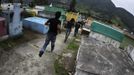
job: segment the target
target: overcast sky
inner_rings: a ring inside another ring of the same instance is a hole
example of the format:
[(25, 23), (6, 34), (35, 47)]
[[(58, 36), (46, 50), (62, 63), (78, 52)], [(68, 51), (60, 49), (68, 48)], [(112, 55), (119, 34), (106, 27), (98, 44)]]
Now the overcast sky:
[(134, 0), (112, 0), (117, 7), (122, 7), (134, 15)]

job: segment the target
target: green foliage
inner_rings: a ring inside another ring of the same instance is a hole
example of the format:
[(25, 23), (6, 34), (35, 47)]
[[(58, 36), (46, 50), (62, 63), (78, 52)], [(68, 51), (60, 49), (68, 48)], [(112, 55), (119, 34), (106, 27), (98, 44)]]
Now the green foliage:
[(112, 23), (121, 27), (126, 28), (128, 27), (126, 26), (125, 26), (121, 19), (118, 17), (116, 16), (112, 18), (111, 21)]

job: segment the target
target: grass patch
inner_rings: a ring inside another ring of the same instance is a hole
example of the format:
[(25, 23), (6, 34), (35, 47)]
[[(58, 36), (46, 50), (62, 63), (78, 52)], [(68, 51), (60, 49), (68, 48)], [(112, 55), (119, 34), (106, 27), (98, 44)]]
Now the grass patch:
[[(71, 75), (69, 74), (73, 75), (75, 72), (75, 63), (76, 57), (80, 42), (76, 41), (76, 39), (80, 39), (80, 37), (77, 37), (71, 40), (71, 41), (64, 50), (61, 55), (58, 55), (58, 59), (55, 60), (54, 65), (56, 75)], [(65, 56), (64, 55), (64, 54), (68, 54), (69, 52), (72, 56), (71, 57)]]
[[(36, 34), (34, 32), (27, 30), (25, 30), (23, 35), (19, 36), (21, 37), (13, 38), (9, 38), (6, 40), (0, 42), (0, 48), (4, 49), (5, 50), (11, 49), (21, 44), (25, 43), (34, 39), (38, 38)], [(31, 36), (32, 36), (32, 37), (31, 38)]]
[(67, 70), (65, 69), (63, 65), (59, 63), (59, 60), (56, 60), (54, 64), (55, 71), (56, 75), (69, 75)]
[(72, 50), (77, 50), (79, 47), (78, 43), (77, 45), (75, 39), (73, 39), (67, 47), (67, 49)]
[(76, 41), (77, 38), (80, 39), (79, 38), (81, 37), (78, 37), (76, 38), (71, 41), (65, 50), (64, 53), (68, 53), (69, 52), (73, 53), (74, 58), (75, 56), (74, 61), (76, 58), (76, 56), (79, 48), (80, 42)]
[(122, 43), (121, 44), (121, 48), (124, 48), (130, 45), (134, 46), (134, 40), (129, 37), (125, 36), (125, 37)]
[[(74, 39), (72, 39), (68, 46), (66, 48), (62, 53), (61, 55), (59, 55), (57, 60), (55, 61), (54, 66), (56, 75), (69, 75), (70, 72), (72, 75), (73, 75), (75, 71), (75, 62), (77, 53), (79, 46), (80, 43), (76, 42), (76, 40)], [(67, 54), (67, 53), (71, 53), (72, 55), (72, 57), (70, 58), (63, 56), (63, 54)]]

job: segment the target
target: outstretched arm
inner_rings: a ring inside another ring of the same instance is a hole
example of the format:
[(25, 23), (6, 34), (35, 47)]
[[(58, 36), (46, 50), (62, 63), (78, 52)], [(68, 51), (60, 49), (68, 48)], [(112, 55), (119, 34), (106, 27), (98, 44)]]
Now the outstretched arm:
[(47, 27), (50, 23), (50, 20), (48, 20), (45, 24)]

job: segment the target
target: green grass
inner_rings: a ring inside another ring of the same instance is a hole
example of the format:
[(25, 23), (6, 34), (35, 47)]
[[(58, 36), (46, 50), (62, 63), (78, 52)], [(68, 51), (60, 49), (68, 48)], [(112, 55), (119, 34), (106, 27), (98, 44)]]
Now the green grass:
[(67, 47), (67, 49), (72, 50), (77, 50), (79, 47), (78, 43), (77, 45), (75, 39), (73, 39)]
[[(35, 33), (27, 30), (25, 30), (23, 35), (19, 36), (21, 37), (13, 38), (9, 38), (6, 40), (0, 42), (0, 48), (4, 49), (5, 50), (11, 49), (21, 44), (25, 43), (34, 39), (38, 38)], [(31, 36), (32, 36), (32, 37), (31, 38)]]
[(56, 60), (54, 64), (55, 71), (56, 75), (69, 75), (68, 72), (60, 62), (59, 64), (59, 60)]
[(14, 39), (10, 39), (12, 38), (8, 39), (4, 41), (0, 42), (0, 47), (7, 50), (8, 49), (10, 49), (16, 46), (16, 42), (15, 44)]
[(125, 36), (125, 37), (122, 43), (121, 44), (121, 48), (124, 48), (128, 46), (129, 45), (130, 45), (134, 46), (134, 40), (129, 37)]
[[(69, 75), (68, 71), (71, 72), (69, 70), (71, 69), (72, 72), (75, 72), (75, 63), (77, 53), (79, 46), (80, 43), (76, 42), (75, 39), (72, 39), (68, 46), (67, 45), (66, 50), (65, 48), (62, 54), (57, 57), (59, 58), (55, 61), (54, 66), (56, 75)], [(62, 55), (64, 52), (64, 54), (68, 53), (72, 53), (73, 57), (72, 56), (73, 60), (70, 61), (74, 61), (71, 63), (74, 64), (73, 67), (72, 65), (68, 65), (72, 67), (72, 68), (68, 69), (65, 69), (65, 66), (62, 64), (69, 63), (62, 60), (65, 59)], [(79, 37), (78, 36), (78, 38), (79, 38)]]
[[(73, 54), (74, 60), (76, 60), (77, 53), (79, 48), (80, 42), (77, 42), (76, 39), (79, 38), (81, 37), (77, 37), (77, 38), (72, 40), (68, 46), (67, 45), (67, 49), (63, 52), (66, 53), (71, 52)], [(73, 62), (75, 63), (75, 61)]]

